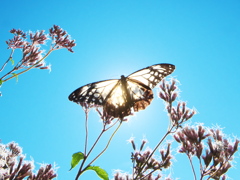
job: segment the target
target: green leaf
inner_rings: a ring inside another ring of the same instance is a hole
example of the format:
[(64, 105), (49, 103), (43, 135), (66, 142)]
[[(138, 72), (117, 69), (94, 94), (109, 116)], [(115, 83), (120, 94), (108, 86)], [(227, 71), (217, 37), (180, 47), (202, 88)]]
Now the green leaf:
[(103, 169), (98, 166), (89, 166), (89, 168), (88, 166), (86, 170), (91, 170), (95, 171), (100, 178), (104, 180), (109, 180), (109, 178), (107, 172)]
[(71, 165), (71, 167), (69, 171), (75, 167), (83, 158), (84, 160), (84, 154), (81, 152), (76, 152), (78, 153), (74, 153), (72, 156)]
[(0, 78), (0, 87), (3, 83), (3, 82)]
[(14, 65), (14, 61), (11, 57), (10, 60), (12, 64), (13, 65)]
[(16, 73), (12, 73), (12, 75), (16, 77), (16, 82), (18, 82), (18, 75)]

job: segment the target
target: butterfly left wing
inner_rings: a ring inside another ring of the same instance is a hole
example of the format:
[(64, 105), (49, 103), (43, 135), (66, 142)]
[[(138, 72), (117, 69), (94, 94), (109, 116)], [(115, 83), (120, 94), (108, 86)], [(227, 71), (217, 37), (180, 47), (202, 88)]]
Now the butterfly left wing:
[(69, 95), (69, 100), (81, 105), (83, 105), (83, 103), (87, 103), (90, 107), (93, 106), (98, 105), (96, 106), (101, 106), (106, 103), (105, 102), (109, 95), (112, 91), (118, 85), (119, 81), (118, 79), (111, 79), (113, 80), (108, 80), (91, 83), (81, 87), (77, 89)]

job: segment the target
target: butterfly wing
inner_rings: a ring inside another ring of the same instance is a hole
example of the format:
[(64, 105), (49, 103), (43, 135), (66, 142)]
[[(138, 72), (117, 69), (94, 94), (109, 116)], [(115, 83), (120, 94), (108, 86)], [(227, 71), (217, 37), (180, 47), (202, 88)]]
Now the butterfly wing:
[(127, 80), (128, 86), (128, 91), (131, 97), (132, 105), (134, 111), (136, 112), (140, 110), (144, 110), (151, 102), (153, 98), (153, 93), (150, 87), (147, 86), (141, 82), (133, 81), (132, 80), (128, 78), (128, 82)]
[(129, 75), (128, 78), (129, 79), (132, 81), (136, 82), (140, 82), (145, 85), (152, 89), (153, 88), (165, 77), (173, 72), (175, 68), (175, 66), (171, 64), (156, 64), (151, 66), (150, 66), (137, 71)]
[(77, 89), (69, 95), (69, 100), (79, 104), (82, 105), (82, 103), (87, 103), (90, 107), (93, 106), (101, 106), (106, 103), (105, 102), (109, 95), (115, 88), (119, 84), (119, 80), (117, 79), (111, 79), (113, 80), (108, 80), (91, 83), (81, 87)]

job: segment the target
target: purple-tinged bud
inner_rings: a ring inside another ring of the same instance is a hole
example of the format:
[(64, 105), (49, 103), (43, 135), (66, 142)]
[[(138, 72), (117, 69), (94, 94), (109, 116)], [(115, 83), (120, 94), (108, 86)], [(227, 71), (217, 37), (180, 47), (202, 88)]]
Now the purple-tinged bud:
[(188, 115), (189, 111), (189, 109), (187, 109), (183, 115), (182, 118), (183, 120), (187, 120)]
[(170, 88), (169, 84), (166, 84), (166, 88), (168, 93), (170, 92)]
[(41, 67), (38, 69), (49, 69), (49, 67), (47, 66), (43, 66), (45, 67)]
[(165, 80), (163, 79), (161, 84), (160, 87), (164, 92), (166, 91), (166, 87)]
[(186, 104), (184, 101), (182, 104), (182, 114), (186, 113), (185, 112)]
[(166, 100), (164, 101), (169, 102), (170, 102), (169, 96), (168, 96), (167, 92), (165, 92), (165, 96)]
[(171, 113), (172, 109), (170, 105), (167, 105), (166, 108), (169, 114), (171, 115)]
[(165, 158), (164, 154), (164, 150), (160, 150), (160, 152), (162, 160), (166, 159)]
[[(222, 131), (218, 129), (216, 131), (216, 137), (218, 138), (215, 138), (219, 141), (224, 141), (223, 138)], [(226, 142), (228, 142), (227, 139)]]
[(143, 148), (147, 141), (144, 139), (143, 138), (142, 143), (140, 147), (140, 150), (141, 152)]
[(180, 153), (186, 153), (188, 151), (183, 147), (182, 147), (177, 151)]
[(206, 167), (208, 167), (208, 166), (212, 160), (213, 156), (211, 152), (209, 152), (208, 148), (206, 151), (206, 155), (204, 155), (206, 156), (202, 155), (202, 159), (203, 159)]
[(234, 154), (238, 149), (239, 140), (236, 140), (234, 144), (233, 150), (234, 148)]
[(208, 142), (207, 142), (209, 146), (210, 150), (211, 153), (215, 152), (214, 151), (211, 139), (208, 139)]
[(208, 137), (212, 135), (209, 133), (207, 134), (206, 134), (201, 138), (204, 139)]
[(177, 114), (175, 109), (173, 106), (172, 111), (170, 115), (171, 115), (171, 120), (175, 122), (177, 122), (179, 119), (178, 114)]
[(191, 117), (197, 113), (193, 110), (190, 115), (187, 116), (186, 119), (187, 120), (191, 118), (193, 118)]
[(162, 92), (160, 92), (159, 95), (159, 97), (165, 101), (166, 101), (166, 98)]
[(226, 180), (226, 175), (225, 174), (223, 175), (221, 180)]
[(175, 83), (176, 85), (176, 81), (173, 80), (171, 86), (170, 87), (170, 91), (174, 91), (176, 88)]
[(175, 107), (172, 107), (172, 114), (177, 115), (178, 115), (176, 110)]
[(204, 134), (205, 131), (202, 126), (198, 126), (198, 136), (200, 140), (203, 140), (203, 138), (202, 138)]
[(181, 141), (181, 142), (186, 143), (186, 138), (183, 133), (178, 133), (179, 137)]
[(135, 149), (136, 151), (136, 147), (133, 139), (130, 140), (132, 141), (130, 141), (132, 145), (134, 151)]
[(178, 135), (174, 134), (173, 136), (175, 140), (179, 143), (181, 143), (180, 139)]
[(173, 93), (171, 97), (171, 100), (172, 102), (176, 100), (178, 94), (177, 93)]
[(37, 68), (40, 67), (44, 65), (45, 64), (41, 63), (39, 65), (38, 63), (35, 67)]
[(201, 155), (202, 155), (203, 145), (201, 144), (199, 144), (197, 148), (197, 150), (196, 154), (199, 159), (200, 159)]
[(177, 113), (179, 113), (180, 112), (180, 108), (181, 104), (180, 101), (177, 106)]
[(162, 84), (159, 86), (162, 91), (165, 92), (165, 88)]
[(169, 156), (170, 152), (170, 149), (171, 143), (168, 143), (167, 151), (166, 151), (165, 155), (166, 157)]
[(12, 29), (11, 31), (10, 29), (10, 33), (14, 34), (16, 31), (16, 29)]

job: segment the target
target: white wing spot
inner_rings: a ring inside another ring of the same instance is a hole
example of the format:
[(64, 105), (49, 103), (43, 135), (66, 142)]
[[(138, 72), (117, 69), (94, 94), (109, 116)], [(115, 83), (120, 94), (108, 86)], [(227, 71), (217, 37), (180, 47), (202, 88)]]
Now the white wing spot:
[(94, 97), (98, 98), (100, 95), (99, 93), (96, 93), (95, 92)]
[(151, 81), (154, 81), (154, 76), (152, 76), (148, 79)]

